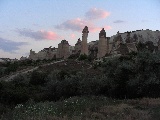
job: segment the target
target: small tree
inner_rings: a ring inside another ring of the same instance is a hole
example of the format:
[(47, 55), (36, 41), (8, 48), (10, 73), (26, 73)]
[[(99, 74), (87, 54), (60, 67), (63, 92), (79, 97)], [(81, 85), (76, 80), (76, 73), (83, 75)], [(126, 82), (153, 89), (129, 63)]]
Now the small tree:
[(85, 54), (81, 54), (78, 59), (79, 60), (81, 61), (84, 60), (88, 59), (88, 56)]
[(42, 85), (47, 82), (46, 81), (47, 74), (43, 72), (33, 71), (33, 74), (32, 72), (31, 77), (29, 83), (33, 85)]

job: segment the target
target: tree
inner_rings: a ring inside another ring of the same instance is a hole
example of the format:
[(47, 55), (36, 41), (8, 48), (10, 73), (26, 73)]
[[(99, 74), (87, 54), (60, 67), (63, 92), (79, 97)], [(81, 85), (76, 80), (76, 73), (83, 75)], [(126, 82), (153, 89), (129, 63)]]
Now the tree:
[(46, 80), (47, 74), (43, 72), (39, 71), (33, 71), (31, 75), (31, 77), (29, 83), (33, 85), (44, 85), (45, 82), (46, 84)]
[(85, 54), (81, 54), (78, 59), (79, 60), (81, 61), (84, 60), (88, 59), (88, 56)]

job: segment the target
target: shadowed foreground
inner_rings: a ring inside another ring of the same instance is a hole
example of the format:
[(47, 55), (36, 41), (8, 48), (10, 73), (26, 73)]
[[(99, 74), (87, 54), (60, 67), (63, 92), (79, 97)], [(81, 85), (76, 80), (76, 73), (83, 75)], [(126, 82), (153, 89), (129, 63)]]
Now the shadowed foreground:
[(12, 111), (2, 117), (2, 120), (10, 120), (8, 119), (17, 120), (70, 120), (68, 119), (75, 120), (126, 120), (158, 120), (160, 116), (160, 99), (154, 99), (146, 98), (134, 100), (120, 100), (108, 99), (110, 98), (99, 96), (101, 97), (94, 97), (96, 96), (89, 97), (83, 96), (85, 97), (74, 97), (58, 102), (46, 102), (34, 103), (33, 101), (29, 101), (29, 102), (23, 105), (22, 104), (18, 104)]

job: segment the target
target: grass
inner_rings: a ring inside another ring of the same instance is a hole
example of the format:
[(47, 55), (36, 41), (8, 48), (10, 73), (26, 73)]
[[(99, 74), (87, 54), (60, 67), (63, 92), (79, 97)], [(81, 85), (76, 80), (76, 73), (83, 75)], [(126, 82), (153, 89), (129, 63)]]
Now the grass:
[(159, 120), (160, 116), (160, 99), (152, 99), (146, 98), (139, 100), (140, 99), (134, 100), (116, 100), (107, 98), (102, 96), (98, 97), (92, 96), (84, 96), (82, 97), (73, 97), (62, 101), (54, 102), (45, 102), (35, 103), (32, 101), (30, 101), (23, 105), (21, 104), (17, 105), (12, 111), (2, 116), (1, 120)]

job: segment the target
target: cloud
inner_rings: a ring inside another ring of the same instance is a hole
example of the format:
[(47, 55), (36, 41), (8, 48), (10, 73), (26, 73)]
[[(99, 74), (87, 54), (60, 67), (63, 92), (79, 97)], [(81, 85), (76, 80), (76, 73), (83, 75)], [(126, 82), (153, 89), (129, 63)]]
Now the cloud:
[(109, 30), (113, 28), (110, 26), (105, 26), (103, 27), (105, 30)]
[(89, 26), (89, 31), (92, 32), (100, 32), (98, 31), (102, 30), (103, 27), (105, 30), (113, 29), (112, 28), (111, 26), (104, 26), (100, 27), (94, 26)]
[(80, 32), (82, 31), (85, 26), (88, 26), (90, 32), (95, 32), (99, 31), (103, 28), (108, 28), (105, 30), (111, 29), (111, 27), (109, 26), (105, 27), (107, 26), (96, 26), (95, 23), (97, 21), (93, 21), (99, 19), (103, 19), (110, 15), (110, 13), (101, 9), (93, 8), (91, 8), (87, 13), (86, 11), (85, 18), (85, 19), (78, 18), (67, 20), (64, 22), (60, 24), (55, 26), (56, 29), (67, 30), (75, 31)]
[(117, 20), (112, 23), (124, 23), (126, 21), (121, 20)]
[(104, 19), (105, 18), (110, 15), (110, 13), (104, 10), (96, 8), (91, 8), (87, 13), (86, 11), (85, 17), (90, 20)]
[(83, 27), (87, 25), (88, 23), (88, 22), (83, 20), (79, 18), (74, 19), (68, 20), (59, 25), (56, 25), (55, 28), (64, 30), (68, 29), (66, 30), (80, 31), (84, 28)]
[(55, 32), (51, 31), (46, 31), (42, 30), (38, 31), (34, 31), (27, 29), (25, 29), (21, 30), (19, 29), (17, 30), (19, 34), (23, 36), (32, 38), (36, 40), (44, 40), (42, 39), (51, 40), (56, 40), (60, 38), (60, 36), (58, 36)]
[[(63, 30), (67, 30), (78, 31), (78, 32), (82, 31), (85, 26), (88, 26), (90, 32), (96, 32), (101, 30), (103, 26), (101, 27), (96, 26), (95, 23), (87, 20), (79, 19), (81, 18), (78, 18), (74, 19), (68, 20), (59, 25), (55, 26), (55, 28)], [(112, 28), (109, 26), (108, 25), (107, 30)]]
[(70, 33), (70, 38), (73, 39), (75, 39), (76, 36), (73, 32), (71, 35)]
[(25, 42), (16, 42), (9, 40), (1, 38), (0, 39), (0, 49), (7, 52), (13, 52), (14, 50), (18, 50), (20, 46), (29, 44)]

